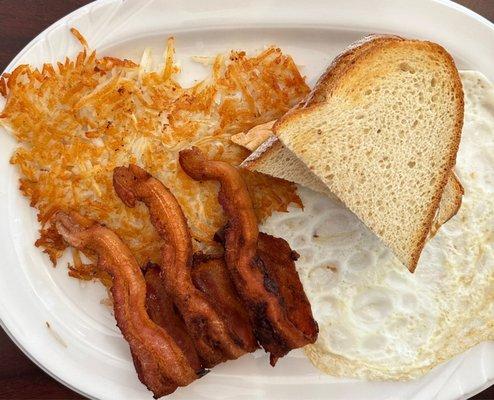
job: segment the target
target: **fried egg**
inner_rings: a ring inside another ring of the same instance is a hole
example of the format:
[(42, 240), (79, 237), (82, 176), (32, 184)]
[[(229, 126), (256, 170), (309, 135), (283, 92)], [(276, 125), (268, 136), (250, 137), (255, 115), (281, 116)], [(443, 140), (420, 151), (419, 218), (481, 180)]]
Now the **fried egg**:
[(414, 274), (410, 273), (385, 245), (340, 203), (325, 196), (303, 188), (298, 189), (305, 206), (303, 210), (293, 207), (289, 213), (277, 213), (264, 224), (263, 230), (274, 235), (282, 235), (301, 256), (297, 263), (297, 268), (320, 328), (319, 338), (316, 343), (305, 348), (305, 352), (315, 366), (331, 375), (380, 380), (386, 379), (403, 380), (420, 376), (438, 364), (484, 340), (494, 340), (494, 87), (480, 72), (466, 71), (461, 73), (465, 96), (465, 120), (462, 138), (457, 158), (456, 171), (465, 189), (462, 206), (457, 215), (441, 227), (436, 236), (427, 243)]

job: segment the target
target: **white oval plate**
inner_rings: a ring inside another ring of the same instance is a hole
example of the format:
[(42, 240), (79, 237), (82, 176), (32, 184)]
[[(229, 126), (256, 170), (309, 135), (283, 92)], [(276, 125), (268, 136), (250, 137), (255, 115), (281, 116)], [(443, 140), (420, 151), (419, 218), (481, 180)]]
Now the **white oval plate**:
[[(75, 55), (80, 47), (68, 31), (74, 25), (99, 52), (139, 60), (144, 47), (151, 47), (160, 55), (167, 35), (173, 34), (177, 40), (177, 57), (189, 75), (182, 77), (185, 84), (205, 71), (199, 66), (188, 63), (191, 55), (209, 55), (231, 49), (257, 50), (268, 44), (276, 44), (294, 57), (311, 84), (335, 55), (353, 41), (370, 32), (387, 32), (436, 41), (445, 46), (454, 56), (460, 69), (478, 69), (494, 82), (494, 26), (478, 15), (453, 3), (440, 0), (397, 1), (393, 0), (300, 1), (296, 0), (187, 0), (103, 0), (88, 5), (63, 18), (34, 39), (7, 67), (8, 72), (21, 62), (37, 65)], [(47, 258), (33, 246), (38, 227), (35, 215), (17, 189), (17, 172), (7, 163), (15, 144), (6, 134), (0, 134), (0, 213), (3, 223), (0, 229), (0, 252), (4, 261), (0, 264), (0, 316), (3, 327), (22, 350), (42, 368), (65, 385), (91, 398), (106, 399), (150, 399), (151, 395), (137, 379), (127, 345), (122, 339), (106, 306), (99, 303), (107, 295), (99, 284), (81, 282), (68, 278), (65, 267), (53, 268)], [(207, 376), (170, 396), (176, 399), (324, 399), (464, 399), (492, 384), (494, 379), (494, 344), (489, 341), (436, 368), (423, 378), (409, 382), (369, 382), (332, 378), (317, 371), (299, 351), (281, 360), (275, 369), (270, 367), (262, 351), (219, 366)]]

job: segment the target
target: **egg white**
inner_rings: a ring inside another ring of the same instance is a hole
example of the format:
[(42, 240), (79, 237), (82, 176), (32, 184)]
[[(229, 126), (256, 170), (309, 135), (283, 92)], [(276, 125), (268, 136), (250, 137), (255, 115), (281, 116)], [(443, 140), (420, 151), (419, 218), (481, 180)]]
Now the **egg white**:
[(465, 96), (465, 122), (457, 160), (456, 171), (465, 189), (462, 207), (454, 218), (441, 227), (437, 235), (426, 244), (415, 273), (411, 274), (378, 239), (358, 219), (340, 203), (325, 196), (303, 188), (298, 188), (304, 204), (304, 209), (291, 208), (289, 213), (276, 213), (262, 227), (265, 232), (284, 237), (301, 256), (296, 265), (320, 329), (319, 337), (316, 343), (305, 348), (307, 356), (320, 369), (332, 375), (373, 379), (408, 379), (420, 376), (439, 363), (485, 340), (494, 340), (494, 86), (479, 72), (465, 71), (461, 73)]

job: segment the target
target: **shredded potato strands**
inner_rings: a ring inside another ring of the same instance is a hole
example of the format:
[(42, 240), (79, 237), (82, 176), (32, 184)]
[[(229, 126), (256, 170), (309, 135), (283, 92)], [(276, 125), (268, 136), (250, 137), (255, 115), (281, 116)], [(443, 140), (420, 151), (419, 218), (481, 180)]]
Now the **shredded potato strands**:
[[(175, 194), (185, 213), (198, 249), (209, 250), (214, 246), (213, 235), (226, 221), (217, 200), (217, 184), (213, 182), (198, 183), (188, 178), (178, 165), (178, 152), (193, 145), (198, 146), (210, 156), (237, 165), (247, 156), (246, 151), (229, 140), (232, 135), (279, 117), (308, 94), (308, 88), (291, 57), (282, 54), (280, 49), (271, 47), (252, 57), (238, 51), (214, 59), (210, 77), (192, 87), (183, 89), (174, 79), (179, 70), (174, 61), (174, 38), (168, 39), (163, 69), (149, 72), (146, 60), (150, 55), (145, 51), (141, 65), (112, 57), (98, 58), (78, 31), (71, 29), (84, 48), (75, 59), (68, 59), (55, 65), (45, 64), (41, 70), (22, 65), (0, 78), (0, 93), (8, 98), (0, 122), (12, 131), (20, 144), (10, 160), (20, 171), (20, 189), (38, 211), (38, 217), (42, 227), (40, 237), (36, 244), (44, 249), (54, 263), (66, 247), (49, 222), (54, 211), (72, 209), (115, 230), (130, 248), (142, 266), (149, 261), (158, 262), (160, 241), (149, 221), (147, 210), (142, 204), (133, 209), (128, 208), (116, 197), (112, 185), (112, 174), (115, 167), (134, 163), (144, 168), (159, 179)], [(260, 221), (276, 210), (285, 210), (290, 201), (301, 205), (293, 184), (262, 175), (244, 172)], [(83, 279), (96, 277), (93, 269), (83, 263), (76, 253), (70, 275)]]

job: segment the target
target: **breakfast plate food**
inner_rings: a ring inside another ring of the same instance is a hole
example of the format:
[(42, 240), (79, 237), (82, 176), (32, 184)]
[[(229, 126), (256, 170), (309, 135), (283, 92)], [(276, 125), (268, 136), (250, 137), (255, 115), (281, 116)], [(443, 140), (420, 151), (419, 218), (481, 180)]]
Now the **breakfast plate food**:
[(351, 0), (342, 4), (252, 1), (233, 6), (225, 2), (108, 0), (95, 2), (65, 17), (36, 38), (12, 62), (0, 79), (1, 175), (0, 205), (5, 221), (1, 230), (0, 315), (3, 327), (22, 350), (53, 377), (88, 397), (97, 399), (169, 397), (178, 399), (263, 398), (461, 399), (491, 385), (494, 379), (494, 177), (494, 71), (493, 24), (454, 3), (428, 0), (405, 2)]

